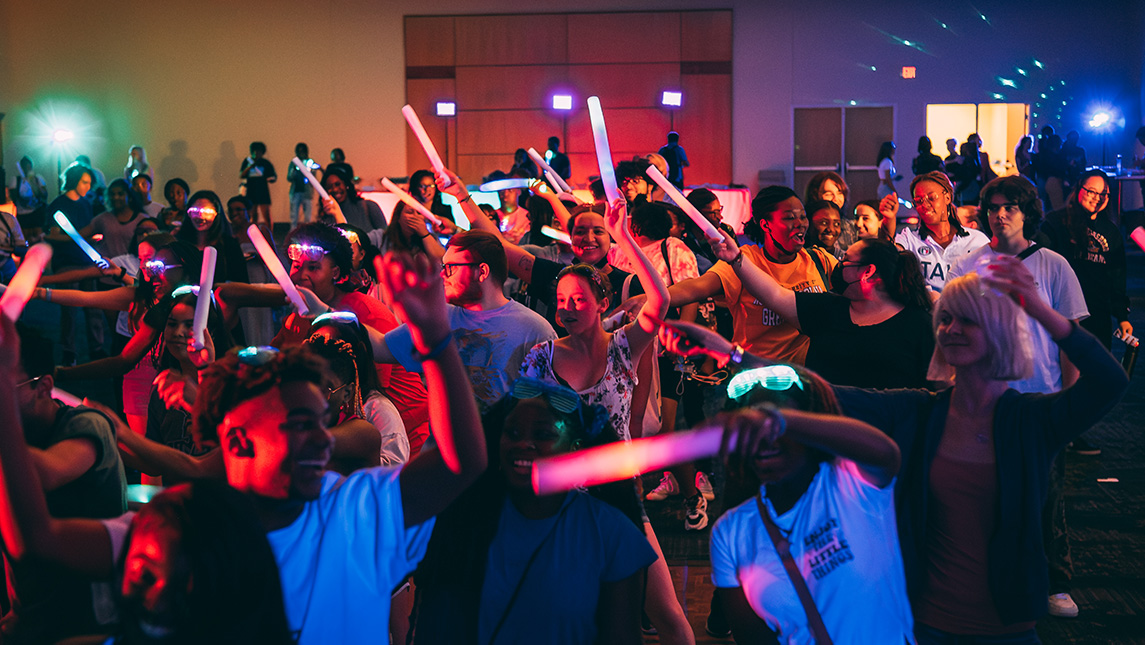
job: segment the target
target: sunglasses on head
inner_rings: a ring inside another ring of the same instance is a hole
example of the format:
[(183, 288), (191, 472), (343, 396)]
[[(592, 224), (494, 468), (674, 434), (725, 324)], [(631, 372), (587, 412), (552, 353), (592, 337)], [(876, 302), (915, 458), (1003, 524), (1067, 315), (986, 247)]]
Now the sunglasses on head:
[(290, 244), (287, 249), (287, 255), (291, 261), (320, 261), (328, 252), (321, 246), (306, 244)]
[(526, 399), (542, 397), (548, 400), (554, 409), (567, 414), (575, 411), (581, 406), (581, 400), (579, 394), (570, 388), (558, 384), (550, 383), (529, 377), (520, 377), (514, 381), (511, 394), (516, 399)]
[(353, 324), (357, 325), (359, 322), (358, 318), (353, 312), (337, 311), (331, 311), (320, 315), (315, 318), (312, 323), (312, 327), (316, 327), (321, 323), (326, 321)]

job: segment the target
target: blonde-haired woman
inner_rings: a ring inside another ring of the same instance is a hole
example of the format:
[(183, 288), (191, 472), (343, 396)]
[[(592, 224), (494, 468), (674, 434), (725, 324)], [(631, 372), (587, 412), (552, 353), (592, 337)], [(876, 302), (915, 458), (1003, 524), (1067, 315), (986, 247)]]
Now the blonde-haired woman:
[[(1042, 537), (1041, 512), (1054, 456), (1113, 407), (1129, 385), (1125, 372), (1093, 336), (1058, 313), (1039, 296), (1032, 274), (1014, 257), (996, 257), (980, 274), (972, 273), (948, 282), (934, 309), (936, 348), (929, 378), (939, 380), (953, 376), (955, 387), (936, 393), (920, 390), (875, 391), (836, 387), (843, 412), (882, 429), (897, 442), (904, 458), (895, 491), (899, 534), (919, 645), (945, 643), (956, 634), (962, 643), (996, 642), (998, 636), (1008, 636), (1007, 643), (1039, 643), (1033, 623), (1047, 611), (1048, 577)], [(1006, 381), (1024, 378), (1033, 368), (1026, 316), (1041, 324), (1081, 373), (1074, 386), (1053, 394), (1021, 394), (1009, 388)]]

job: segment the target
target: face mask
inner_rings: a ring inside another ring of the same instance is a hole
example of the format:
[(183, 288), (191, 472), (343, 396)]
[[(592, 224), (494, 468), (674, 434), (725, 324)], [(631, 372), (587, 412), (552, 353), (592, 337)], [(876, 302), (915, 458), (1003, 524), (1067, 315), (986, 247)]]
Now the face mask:
[(836, 264), (830, 275), (831, 286), (830, 290), (835, 293), (841, 295), (844, 293), (851, 283), (847, 282), (843, 275), (844, 266), (842, 262)]

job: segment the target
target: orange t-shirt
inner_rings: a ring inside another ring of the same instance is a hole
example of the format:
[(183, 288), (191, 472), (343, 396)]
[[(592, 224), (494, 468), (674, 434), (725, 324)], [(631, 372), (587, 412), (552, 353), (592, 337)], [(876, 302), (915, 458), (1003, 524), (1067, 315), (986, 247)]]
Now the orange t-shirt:
[[(749, 352), (768, 359), (803, 365), (809, 346), (809, 337), (801, 333), (798, 328), (765, 306), (744, 289), (741, 281), (730, 264), (720, 261), (709, 270), (720, 278), (725, 300), (733, 316), (733, 342), (742, 346)], [(778, 264), (768, 260), (762, 248), (754, 245), (746, 245), (741, 248), (746, 262), (751, 262), (765, 271), (784, 287), (795, 291), (826, 292), (826, 286), (809, 252), (801, 248), (793, 262)], [(831, 255), (816, 251), (828, 275), (837, 262)]]

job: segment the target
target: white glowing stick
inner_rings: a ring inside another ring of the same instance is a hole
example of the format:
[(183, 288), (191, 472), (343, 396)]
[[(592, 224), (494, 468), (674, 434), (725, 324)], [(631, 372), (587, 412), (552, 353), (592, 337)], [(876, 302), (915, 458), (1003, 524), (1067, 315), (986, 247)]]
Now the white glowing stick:
[(247, 229), (248, 235), (266, 266), (278, 283), (283, 289), (288, 298), (295, 306), (299, 314), (304, 316), (309, 312), (304, 299), (293, 283), (283, 265), (268, 242), (264, 238), (257, 225), (253, 224)]
[(444, 165), (432, 141), (426, 132), (419, 118), (413, 108), (407, 104), (402, 109), (403, 115), (420, 143), (436, 173), (444, 179), (446, 187), (452, 182), (447, 177), (444, 172)]
[(598, 97), (592, 96), (587, 99), (596, 152), (601, 179), (607, 200), (610, 204), (621, 197), (617, 184), (601, 105)]
[(17, 271), (4, 292), (0, 297), (0, 309), (10, 320), (15, 321), (19, 319), (27, 303), (30, 299), (40, 279), (52, 256), (52, 247), (46, 243), (40, 243), (30, 248), (25, 255)]
[(217, 259), (217, 250), (210, 245), (204, 248), (199, 287), (199, 295), (194, 313), (192, 334), (194, 349), (202, 349), (205, 343), (204, 334), (207, 324), (210, 307), (211, 295), (214, 282)]
[(545, 171), (547, 177), (551, 172), (550, 182), (557, 182), (552, 185), (560, 191), (571, 193), (572, 189), (544, 159), (534, 148), (528, 148), (527, 153), (540, 168)]
[(1130, 238), (1141, 248), (1145, 251), (1145, 228), (1138, 226), (1130, 234)]
[(60, 401), (69, 406), (73, 407), (82, 405), (83, 403), (81, 398), (58, 388), (52, 388), (52, 398)]
[(381, 180), (382, 185), (388, 190), (393, 193), (405, 204), (416, 210), (436, 225), (441, 225), (441, 220), (427, 208), (411, 196), (410, 194), (403, 190), (387, 178), (383, 177)]
[(529, 188), (534, 181), (526, 178), (508, 178), (504, 179), (495, 180), (481, 184), (478, 188), (479, 192), (497, 192), (506, 190), (523, 189)]
[(571, 245), (571, 236), (566, 232), (558, 230), (550, 226), (546, 225), (541, 227), (541, 232), (551, 238)]
[(646, 173), (665, 193), (673, 202), (683, 210), (704, 233), (708, 239), (723, 240), (723, 235), (714, 227), (712, 223), (697, 210), (674, 185), (669, 182), (655, 166), (651, 165), (647, 168)]
[(327, 192), (314, 176), (310, 168), (296, 156), (291, 161), (299, 170), (310, 183), (311, 185), (315, 187), (320, 197), (324, 200), (330, 197)]
[(625, 443), (614, 443), (535, 461), (532, 470), (533, 491), (538, 495), (549, 495), (568, 491), (580, 486), (593, 486), (631, 478), (641, 474), (719, 454), (720, 446), (724, 430), (722, 426), (708, 425), (691, 431), (673, 433), (638, 439)]
[(109, 265), (102, 257), (78, 232), (65, 214), (61, 211), (56, 211), (53, 218), (61, 228), (80, 248), (95, 264), (105, 269)]

